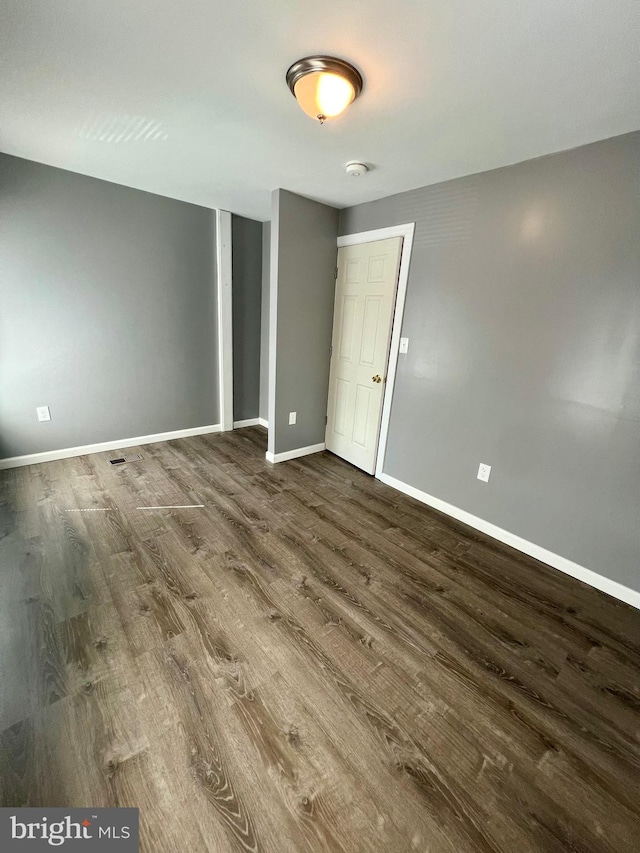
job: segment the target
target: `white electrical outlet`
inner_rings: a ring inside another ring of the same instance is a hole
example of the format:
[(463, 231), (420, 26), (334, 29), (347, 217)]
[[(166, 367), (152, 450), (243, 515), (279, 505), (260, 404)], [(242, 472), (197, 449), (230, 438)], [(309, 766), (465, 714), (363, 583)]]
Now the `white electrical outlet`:
[(481, 463), (478, 468), (477, 479), (487, 483), (489, 480), (491, 470), (491, 466), (487, 464)]
[(296, 424), (297, 414), (296, 412), (290, 412), (289, 415), (289, 425), (294, 425)]
[(399, 350), (400, 354), (404, 354), (408, 353), (409, 339), (408, 337), (400, 337), (400, 345)]
[(51, 419), (50, 411), (48, 406), (42, 406), (36, 408), (37, 416), (40, 422), (50, 421)]

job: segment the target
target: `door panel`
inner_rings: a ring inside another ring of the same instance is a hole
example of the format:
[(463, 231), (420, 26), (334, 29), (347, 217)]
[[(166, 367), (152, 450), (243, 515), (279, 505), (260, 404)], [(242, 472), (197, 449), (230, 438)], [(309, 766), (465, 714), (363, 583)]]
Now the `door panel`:
[(385, 278), (385, 270), (387, 258), (383, 255), (377, 255), (369, 258), (368, 282), (383, 282)]
[(348, 259), (346, 263), (346, 281), (349, 283), (357, 283), (360, 279), (360, 260), (356, 258), (354, 259)]
[(373, 368), (376, 355), (376, 347), (379, 340), (380, 324), (381, 300), (378, 296), (374, 297), (366, 296), (365, 301), (363, 327), (360, 352), (360, 365)]
[(374, 471), (382, 411), (382, 405), (402, 241), (401, 236), (339, 249), (329, 393), (326, 444), (328, 449), (369, 473)]
[(350, 383), (343, 379), (337, 379), (337, 385), (334, 428), (336, 433), (342, 437), (346, 437), (349, 388)]
[(353, 443), (363, 448), (366, 448), (367, 440), (367, 430), (369, 418), (369, 413), (371, 401), (371, 389), (359, 383), (356, 387), (356, 396), (354, 412), (354, 420), (352, 437)]
[(340, 337), (340, 344), (339, 357), (344, 360), (351, 361), (354, 347), (355, 318), (356, 306), (356, 296), (347, 296), (343, 298), (342, 307), (342, 317)]

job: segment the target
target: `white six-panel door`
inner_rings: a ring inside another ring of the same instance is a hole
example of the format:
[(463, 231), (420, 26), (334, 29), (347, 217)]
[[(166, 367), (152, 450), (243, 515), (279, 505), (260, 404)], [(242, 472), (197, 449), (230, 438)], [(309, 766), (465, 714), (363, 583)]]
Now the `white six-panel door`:
[(401, 236), (374, 242), (339, 248), (338, 253), (338, 272), (336, 286), (326, 437), (326, 448), (369, 473), (374, 473), (379, 434), (402, 241)]

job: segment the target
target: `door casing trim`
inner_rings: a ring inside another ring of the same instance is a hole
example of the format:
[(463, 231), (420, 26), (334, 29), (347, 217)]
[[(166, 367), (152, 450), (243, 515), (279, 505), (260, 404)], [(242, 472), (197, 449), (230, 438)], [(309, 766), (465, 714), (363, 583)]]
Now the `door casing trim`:
[(396, 237), (403, 237), (395, 300), (393, 321), (387, 370), (387, 379), (384, 390), (381, 423), (376, 454), (375, 475), (379, 480), (382, 474), (387, 442), (393, 394), (395, 383), (401, 334), (415, 227), (415, 222), (392, 226), (338, 237), (337, 247), (341, 248)]
[(227, 211), (219, 209), (215, 211), (216, 239), (216, 287), (218, 344), (217, 363), (218, 373), (219, 419), (221, 432), (233, 430), (233, 329), (232, 306), (232, 215)]

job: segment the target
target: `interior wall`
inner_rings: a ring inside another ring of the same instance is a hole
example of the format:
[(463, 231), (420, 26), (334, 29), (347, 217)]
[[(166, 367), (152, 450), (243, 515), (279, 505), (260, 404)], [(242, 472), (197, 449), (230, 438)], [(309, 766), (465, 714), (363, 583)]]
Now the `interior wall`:
[[(5, 155), (0, 155), (0, 212), (2, 232), (0, 260), (0, 458), (216, 424), (218, 420), (215, 305), (215, 211)], [(36, 406), (50, 406), (51, 422), (38, 423)]]
[(262, 229), (262, 291), (261, 314), (261, 340), (260, 363), (260, 394), (259, 417), (263, 420), (268, 422), (269, 378), (269, 315), (270, 293), (270, 222), (264, 222)]
[(233, 399), (234, 421), (258, 418), (259, 413), (260, 391), (262, 277), (262, 223), (233, 214), (232, 219), (232, 309), (233, 343)]
[[(324, 442), (325, 434), (329, 372), (329, 348), (331, 344), (337, 249), (338, 210), (279, 188), (272, 196), (271, 240), (270, 331), (269, 451), (276, 454)], [(289, 425), (289, 415), (292, 411), (297, 413), (296, 425)]]
[[(640, 590), (640, 273), (640, 133), (634, 133), (570, 151), (342, 210), (339, 231), (343, 235), (415, 220), (416, 229), (402, 334), (409, 338), (409, 351), (399, 357), (384, 470), (387, 474), (635, 590)], [(489, 484), (475, 479), (480, 462), (492, 465)]]

